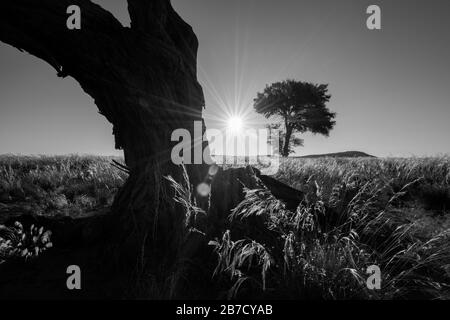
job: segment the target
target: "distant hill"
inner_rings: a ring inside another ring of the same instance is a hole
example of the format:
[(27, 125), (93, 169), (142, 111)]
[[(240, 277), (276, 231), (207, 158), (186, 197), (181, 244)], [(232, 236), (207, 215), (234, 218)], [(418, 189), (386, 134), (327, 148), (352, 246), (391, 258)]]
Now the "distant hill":
[(329, 157), (348, 158), (367, 157), (375, 158), (375, 156), (370, 155), (366, 153), (358, 151), (348, 151), (344, 152), (334, 153), (323, 154), (311, 155), (301, 156), (297, 156), (293, 158), (314, 158)]

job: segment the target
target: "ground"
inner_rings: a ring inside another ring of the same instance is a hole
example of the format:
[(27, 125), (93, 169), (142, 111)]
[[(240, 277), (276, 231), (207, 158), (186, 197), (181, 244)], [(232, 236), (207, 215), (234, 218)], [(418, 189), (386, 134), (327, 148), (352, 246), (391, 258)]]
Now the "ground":
[[(283, 160), (275, 178), (303, 192), (306, 197), (295, 212), (287, 209), (266, 190), (246, 190), (246, 198), (232, 213), (229, 226), (223, 230), (223, 238), (209, 240), (217, 255), (217, 265), (213, 275), (228, 297), (244, 297), (248, 294), (264, 297), (299, 298), (407, 298), (411, 297), (450, 298), (450, 158), (330, 158), (308, 159), (291, 158)], [(86, 156), (30, 157), (6, 155), (0, 157), (0, 224), (24, 213), (49, 217), (68, 216), (75, 218), (107, 213), (115, 194), (127, 178), (127, 174), (111, 161), (121, 162), (121, 158)], [(387, 274), (383, 277), (385, 287), (379, 292), (371, 292), (365, 289), (363, 279), (366, 266), (377, 263)], [(0, 260), (7, 260), (6, 254), (0, 250)]]

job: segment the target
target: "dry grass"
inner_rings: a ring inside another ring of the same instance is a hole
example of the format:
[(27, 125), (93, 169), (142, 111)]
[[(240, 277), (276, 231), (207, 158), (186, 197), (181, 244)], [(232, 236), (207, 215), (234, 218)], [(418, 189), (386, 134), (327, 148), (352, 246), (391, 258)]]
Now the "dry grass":
[[(367, 299), (450, 298), (450, 218), (449, 211), (450, 187), (450, 158), (443, 157), (423, 159), (351, 159), (333, 158), (311, 159), (284, 159), (276, 178), (304, 192), (305, 200), (294, 210), (289, 210), (265, 188), (255, 190), (245, 189), (245, 198), (231, 213), (228, 228), (219, 239), (210, 239), (210, 246), (215, 252), (217, 262), (214, 266), (203, 265), (202, 273), (211, 275), (218, 297), (231, 298), (326, 299)], [(1, 156), (0, 161), (0, 220), (13, 210), (47, 215), (60, 214), (75, 216), (110, 205), (114, 195), (127, 177), (125, 173), (111, 165), (111, 158), (70, 156), (66, 157), (29, 157)], [(206, 216), (197, 206), (191, 187), (186, 181), (176, 182), (169, 178), (176, 195), (175, 201), (185, 208), (185, 233), (180, 235), (178, 261), (166, 283), (148, 286), (153, 296), (177, 297), (180, 286), (186, 289), (193, 262), (183, 255), (187, 241), (193, 235), (204, 237), (198, 222)], [(366, 269), (371, 265), (379, 266), (382, 273), (382, 290), (369, 290), (366, 285)], [(190, 282), (192, 289), (197, 284)]]
[[(448, 213), (450, 165), (449, 157), (428, 159), (288, 159), (283, 162), (277, 178), (303, 191), (307, 197), (294, 212), (288, 210), (265, 189), (252, 190), (246, 189), (246, 199), (232, 212), (230, 230), (225, 231), (223, 237), (212, 242), (218, 257), (218, 263), (215, 272), (217, 279), (229, 288), (228, 293), (230, 297), (265, 297), (295, 299), (365, 299), (450, 298), (450, 234)], [(366, 285), (367, 276), (366, 271), (371, 264), (379, 266), (382, 273), (382, 290), (369, 290)], [(429, 190), (439, 190), (437, 195)]]
[(110, 206), (118, 189), (124, 182), (127, 176), (124, 172), (111, 165), (112, 158), (106, 157), (82, 156), (57, 156), (53, 157), (45, 156), (38, 157), (5, 155), (0, 157), (0, 223), (9, 212), (31, 213), (39, 215), (54, 215), (58, 214), (76, 216), (89, 211), (93, 211)]

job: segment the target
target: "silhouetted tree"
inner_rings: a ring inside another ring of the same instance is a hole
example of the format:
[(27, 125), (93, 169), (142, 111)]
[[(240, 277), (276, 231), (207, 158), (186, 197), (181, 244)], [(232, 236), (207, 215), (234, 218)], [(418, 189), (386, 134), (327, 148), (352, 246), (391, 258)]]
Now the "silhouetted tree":
[(328, 94), (328, 85), (324, 84), (319, 85), (305, 82), (290, 80), (286, 80), (282, 82), (277, 82), (267, 86), (262, 93), (258, 93), (254, 101), (254, 107), (257, 112), (264, 115), (267, 118), (274, 118), (278, 121), (270, 127), (278, 129), (283, 127), (284, 131), (280, 134), (281, 139), (280, 150), (281, 155), (286, 157), (293, 152), (293, 147), (303, 144), (303, 140), (295, 136), (296, 132), (300, 133), (311, 132), (315, 134), (322, 134), (327, 136), (335, 124), (335, 113), (331, 112), (326, 106), (332, 96)]

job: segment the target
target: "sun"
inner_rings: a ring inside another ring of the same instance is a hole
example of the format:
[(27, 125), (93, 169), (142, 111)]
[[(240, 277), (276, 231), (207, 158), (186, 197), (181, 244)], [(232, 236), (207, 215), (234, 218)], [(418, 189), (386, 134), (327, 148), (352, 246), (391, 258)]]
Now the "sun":
[(233, 116), (234, 117), (230, 117), (227, 121), (227, 127), (230, 131), (234, 132), (238, 132), (242, 130), (243, 125), (243, 121), (241, 117)]

